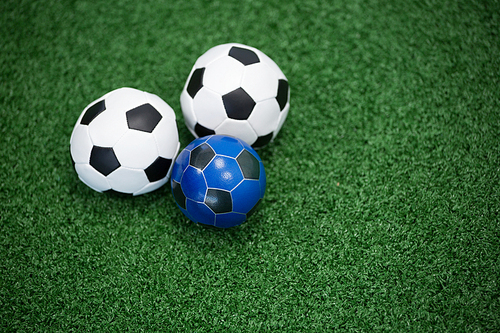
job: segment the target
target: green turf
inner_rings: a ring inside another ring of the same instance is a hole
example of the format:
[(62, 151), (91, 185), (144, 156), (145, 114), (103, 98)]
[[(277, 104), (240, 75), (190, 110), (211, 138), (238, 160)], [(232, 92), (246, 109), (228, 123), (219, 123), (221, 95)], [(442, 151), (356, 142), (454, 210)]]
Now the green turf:
[[(492, 332), (500, 330), (500, 38), (500, 2), (495, 0), (295, 1), (262, 0), (214, 1), (3, 1), (0, 7), (0, 330), (9, 332), (184, 331), (330, 331), (335, 328), (356, 332), (396, 331), (401, 332)], [(179, 96), (194, 60), (211, 47), (225, 42), (238, 42), (257, 47), (274, 59), (288, 77), (291, 88), (291, 112), (276, 141), (259, 152), (265, 164), (268, 179), (266, 195), (258, 212), (244, 225), (223, 231), (190, 223), (175, 206), (169, 187), (135, 198), (95, 193), (78, 180), (69, 156), (69, 140), (74, 123), (87, 103), (114, 89), (125, 85), (158, 94), (176, 110), (182, 148), (193, 140), (182, 121)]]

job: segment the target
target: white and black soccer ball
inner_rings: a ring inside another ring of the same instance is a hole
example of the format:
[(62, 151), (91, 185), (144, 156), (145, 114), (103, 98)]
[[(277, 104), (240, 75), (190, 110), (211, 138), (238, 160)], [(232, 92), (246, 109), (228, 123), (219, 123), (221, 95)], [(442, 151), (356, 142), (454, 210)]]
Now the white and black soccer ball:
[(236, 43), (230, 43), (213, 47), (197, 59), (188, 77), (187, 81), (181, 94), (180, 101), (185, 123), (192, 134), (196, 137), (216, 134), (229, 135), (239, 138), (256, 148), (263, 147), (276, 137), (282, 126), (288, 114), (290, 106), (289, 101), (290, 93), (287, 78), (273, 60), (256, 48)]
[(121, 88), (110, 92), (88, 105), (81, 114), (73, 130), (70, 141), (70, 151), (76, 172), (81, 180), (91, 188), (99, 192), (114, 191), (136, 195), (143, 194), (157, 189), (166, 183), (170, 174), (172, 163), (178, 152), (180, 146), (174, 111), (169, 105), (158, 96), (132, 88)]

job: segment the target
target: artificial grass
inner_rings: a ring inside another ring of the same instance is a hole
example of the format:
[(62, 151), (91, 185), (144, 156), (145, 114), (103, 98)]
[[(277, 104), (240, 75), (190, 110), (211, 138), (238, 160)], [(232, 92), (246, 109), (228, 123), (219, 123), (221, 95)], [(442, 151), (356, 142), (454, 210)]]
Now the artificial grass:
[[(499, 164), (500, 160), (499, 25), (499, 1), (351, 1), (347, 2), (297, 1), (239, 1), (230, 2), (42, 1), (3, 1), (0, 5), (0, 145), (0, 272), (0, 325), (3, 331), (250, 331), (277, 330), (294, 332), (339, 329), (362, 332), (385, 331), (496, 331), (500, 329), (500, 275)], [(223, 231), (190, 223), (176, 207), (168, 186), (140, 198), (96, 193), (79, 181), (71, 165), (68, 149), (73, 124), (87, 103), (118, 87), (128, 86), (158, 94), (176, 110), (182, 147), (193, 139), (183, 124), (178, 97), (195, 59), (213, 45), (236, 41), (257, 47), (274, 59), (288, 77), (291, 88), (291, 113), (275, 142), (258, 152), (266, 165), (268, 187), (260, 208), (245, 225)]]

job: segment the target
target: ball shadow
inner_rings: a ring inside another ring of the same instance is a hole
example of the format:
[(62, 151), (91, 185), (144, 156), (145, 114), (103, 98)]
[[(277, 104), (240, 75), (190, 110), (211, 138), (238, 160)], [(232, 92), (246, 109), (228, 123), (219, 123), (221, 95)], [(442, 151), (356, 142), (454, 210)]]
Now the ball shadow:
[(190, 221), (180, 210), (172, 217), (172, 223), (177, 231), (175, 235), (176, 240), (184, 244), (187, 248), (191, 248), (202, 253), (216, 253), (217, 255), (224, 256), (231, 253), (244, 251), (248, 244), (255, 241), (256, 235), (262, 236), (265, 231), (265, 227), (261, 222), (264, 220), (259, 212), (263, 204), (261, 203), (247, 220), (240, 225), (227, 228), (220, 228)]

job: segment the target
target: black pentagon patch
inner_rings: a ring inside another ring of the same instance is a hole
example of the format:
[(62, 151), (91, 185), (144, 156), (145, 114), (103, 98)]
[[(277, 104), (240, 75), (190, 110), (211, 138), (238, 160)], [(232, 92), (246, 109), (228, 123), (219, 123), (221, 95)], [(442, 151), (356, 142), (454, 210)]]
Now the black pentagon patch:
[(154, 182), (162, 179), (166, 176), (171, 165), (172, 161), (171, 159), (167, 159), (162, 157), (158, 157), (154, 162), (145, 169), (145, 172), (147, 177), (150, 182)]
[(204, 143), (192, 150), (190, 156), (190, 165), (201, 170), (203, 170), (209, 163), (213, 158), (215, 156), (215, 152), (213, 150), (207, 143)]
[(289, 86), (287, 81), (280, 78), (278, 88), (277, 95), (276, 99), (280, 107), (280, 111), (282, 111), (286, 105), (288, 101), (288, 94)]
[(69, 151), (72, 164), (73, 168), (75, 167), (76, 162), (75, 162), (71, 153), (71, 145), (68, 147), (70, 148)]
[(207, 194), (204, 201), (207, 206), (213, 211), (217, 214), (222, 213), (228, 213), (232, 211), (232, 200), (230, 192), (224, 190), (214, 189), (208, 189)]
[(236, 159), (241, 170), (243, 174), (246, 179), (254, 179), (258, 180), (260, 173), (260, 165), (258, 160), (247, 150), (243, 150)]
[(183, 192), (181, 186), (181, 184), (175, 181), (172, 181), (171, 187), (172, 185), (172, 190), (174, 198), (177, 203), (181, 208), (186, 209), (186, 197)]
[(247, 220), (256, 210), (260, 203), (262, 199), (259, 199), (258, 201), (251, 209), (246, 215)]
[(106, 101), (102, 100), (98, 102), (97, 102), (88, 108), (81, 120), (80, 124), (85, 125), (89, 125), (91, 121), (106, 109), (105, 102)]
[(202, 137), (215, 134), (215, 131), (207, 128), (197, 123), (195, 126), (194, 130), (198, 137)]
[(252, 145), (253, 148), (260, 148), (268, 144), (271, 140), (273, 136), (273, 134), (272, 132), (268, 134), (263, 136), (259, 136), (255, 142)]
[(121, 166), (112, 148), (108, 147), (104, 147), (94, 146), (91, 151), (90, 158), (89, 162), (92, 167), (105, 176), (109, 175), (109, 174)]
[(244, 89), (239, 88), (227, 94), (222, 96), (224, 106), (228, 117), (233, 119), (240, 120), (246, 120), (250, 115), (256, 103), (248, 94)]
[(203, 86), (203, 77), (205, 69), (206, 68), (197, 68), (193, 73), (188, 84), (187, 89), (188, 94), (193, 98), (194, 98), (196, 94)]
[(239, 61), (244, 65), (249, 65), (254, 63), (258, 63), (260, 61), (257, 55), (252, 51), (248, 49), (237, 47), (232, 47), (229, 52), (229, 56), (230, 56)]
[(137, 107), (126, 112), (127, 123), (129, 128), (137, 130), (151, 133), (157, 125), (162, 118), (161, 114), (150, 104), (146, 103)]
[(120, 197), (131, 197), (132, 195), (132, 193), (128, 193), (117, 191), (113, 189), (108, 189), (110, 190), (103, 191), (103, 193), (106, 193), (111, 196)]

